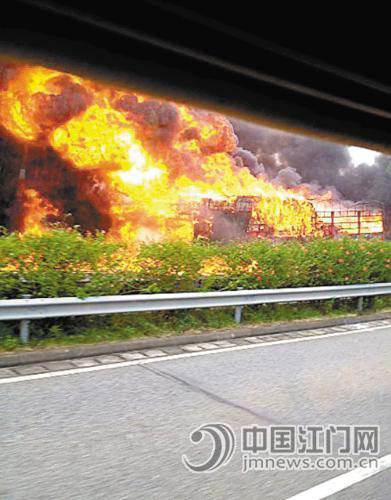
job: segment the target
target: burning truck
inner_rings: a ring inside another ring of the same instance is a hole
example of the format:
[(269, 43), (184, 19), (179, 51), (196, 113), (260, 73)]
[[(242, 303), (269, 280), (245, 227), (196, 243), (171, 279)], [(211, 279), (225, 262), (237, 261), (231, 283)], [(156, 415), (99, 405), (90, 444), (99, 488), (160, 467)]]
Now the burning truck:
[(299, 211), (306, 214), (306, 218), (291, 217), (292, 225), (281, 230), (281, 226), (273, 227), (264, 215), (263, 205), (272, 202), (255, 196), (240, 196), (230, 202), (226, 200), (215, 200), (206, 198), (196, 203), (180, 203), (180, 213), (190, 217), (194, 225), (194, 238), (201, 238), (216, 241), (247, 240), (258, 239), (288, 239), (293, 237), (297, 239), (305, 239), (309, 237), (330, 237), (334, 238), (344, 236), (373, 238), (371, 237), (384, 237), (384, 209), (379, 202), (360, 202), (353, 207), (339, 210), (317, 211), (311, 202), (293, 199), (287, 199), (282, 202), (285, 206), (284, 215)]
[(316, 195), (305, 185), (286, 186), (272, 181), (265, 170), (252, 153), (241, 148), (230, 121), (223, 115), (172, 102), (162, 101), (140, 93), (106, 86), (78, 76), (39, 66), (0, 61), (0, 173), (2, 180), (0, 191), (0, 223), (15, 231), (40, 233), (56, 222), (72, 226), (77, 225), (84, 231), (104, 230), (110, 238), (133, 241), (158, 241), (169, 239), (189, 241), (199, 237), (215, 240), (262, 238), (305, 238), (317, 236), (381, 236), (383, 232), (383, 213), (380, 206), (353, 207), (345, 203), (338, 210), (330, 197)]

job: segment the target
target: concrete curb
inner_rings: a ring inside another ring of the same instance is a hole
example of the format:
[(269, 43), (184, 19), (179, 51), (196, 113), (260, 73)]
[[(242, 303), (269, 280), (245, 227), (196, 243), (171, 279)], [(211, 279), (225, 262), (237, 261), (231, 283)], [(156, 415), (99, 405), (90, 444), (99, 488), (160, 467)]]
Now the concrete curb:
[(368, 315), (351, 316), (335, 318), (328, 318), (317, 320), (299, 320), (277, 323), (265, 326), (256, 325), (244, 326), (205, 333), (130, 340), (107, 343), (81, 345), (62, 348), (58, 348), (6, 354), (0, 354), (0, 368), (5, 368), (28, 364), (75, 359), (106, 354), (120, 353), (127, 351), (136, 351), (144, 349), (152, 349), (160, 347), (175, 346), (203, 342), (209, 342), (262, 335), (266, 335), (328, 327), (353, 324), (386, 319), (391, 319), (391, 312)]

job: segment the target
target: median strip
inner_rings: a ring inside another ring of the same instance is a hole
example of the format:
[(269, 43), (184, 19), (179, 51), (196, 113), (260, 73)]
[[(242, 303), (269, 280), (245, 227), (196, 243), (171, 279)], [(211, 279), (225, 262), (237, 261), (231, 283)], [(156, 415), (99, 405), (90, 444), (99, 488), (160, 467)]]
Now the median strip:
[[(119, 367), (123, 367), (161, 361), (240, 350), (265, 347), (272, 345), (306, 341), (318, 338), (324, 338), (377, 330), (391, 327), (391, 320), (382, 320), (356, 325), (354, 329), (350, 329), (350, 326), (346, 326), (344, 331), (334, 331), (332, 327), (304, 331), (292, 332), (289, 339), (283, 334), (245, 337), (233, 339), (229, 342), (231, 346), (221, 345), (223, 342), (209, 343), (203, 343), (178, 346), (179, 352), (171, 355), (169, 349), (153, 350), (146, 350), (139, 352), (116, 353), (109, 356), (97, 356), (92, 358), (69, 360), (65, 362), (45, 363), (0, 369), (0, 384), (45, 378), (70, 374), (75, 374)], [(255, 342), (256, 338), (260, 342)]]

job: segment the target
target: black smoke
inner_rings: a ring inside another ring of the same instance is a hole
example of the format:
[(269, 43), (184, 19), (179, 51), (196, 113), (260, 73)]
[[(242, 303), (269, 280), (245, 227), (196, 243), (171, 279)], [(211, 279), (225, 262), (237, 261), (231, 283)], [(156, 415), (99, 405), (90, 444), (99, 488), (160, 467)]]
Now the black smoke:
[(297, 186), (302, 183), (302, 177), (293, 167), (287, 167), (280, 170), (277, 175), (273, 180), (273, 182), (286, 188), (291, 188)]
[(286, 187), (293, 187), (300, 183), (312, 185), (313, 191), (320, 193), (325, 189), (331, 189), (342, 199), (355, 201), (374, 200), (382, 202), (391, 212), (391, 156), (379, 154), (376, 158), (373, 165), (364, 164), (354, 166), (347, 146), (313, 139), (275, 130), (270, 129), (235, 119), (230, 119), (239, 141), (239, 146), (252, 152), (256, 158), (259, 165), (263, 166), (269, 179)]
[(22, 229), (25, 212), (25, 190), (34, 190), (45, 200), (49, 201), (61, 214), (60, 219), (53, 218), (45, 222), (52, 222), (65, 223), (71, 226), (80, 226), (81, 230), (93, 233), (97, 230), (109, 231), (111, 224), (110, 210), (111, 202), (105, 190), (99, 189), (100, 182), (99, 173), (91, 170), (81, 170), (74, 168), (72, 164), (61, 158), (58, 153), (49, 147), (39, 147), (29, 144), (22, 146), (11, 137), (7, 137), (0, 128), (0, 177), (2, 181), (0, 192), (0, 228), (5, 227), (12, 231)]
[(238, 147), (232, 154), (233, 157), (237, 166), (240, 168), (246, 167), (255, 177), (265, 174), (265, 169), (263, 165), (259, 163), (257, 157), (249, 150)]

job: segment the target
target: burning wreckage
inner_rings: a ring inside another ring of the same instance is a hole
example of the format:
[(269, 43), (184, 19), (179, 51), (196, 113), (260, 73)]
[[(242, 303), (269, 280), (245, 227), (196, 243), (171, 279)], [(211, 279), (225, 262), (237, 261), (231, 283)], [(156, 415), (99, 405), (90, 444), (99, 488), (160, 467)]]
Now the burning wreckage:
[[(181, 104), (159, 101), (148, 96), (112, 88), (73, 75), (42, 67), (0, 62), (0, 172), (3, 184), (0, 194), (0, 224), (12, 230), (40, 233), (53, 222), (79, 226), (84, 231), (104, 230), (112, 238), (143, 241), (158, 241), (169, 238), (189, 241), (198, 237), (214, 240), (233, 240), (255, 238), (293, 238), (383, 235), (383, 211), (381, 205), (334, 202), (329, 194), (316, 195), (308, 185), (295, 183), (287, 186), (268, 177), (268, 173), (251, 152), (241, 148), (230, 121), (218, 113), (204, 111)], [(288, 167), (284, 170), (286, 175), (295, 172)]]
[(343, 210), (316, 211), (311, 202), (287, 198), (283, 202), (285, 209), (284, 214), (291, 212), (303, 212), (308, 216), (303, 218), (292, 217), (293, 226), (283, 229), (270, 226), (263, 216), (262, 205), (269, 202), (259, 197), (239, 196), (231, 203), (226, 200), (220, 201), (205, 199), (196, 203), (181, 203), (180, 208), (180, 213), (190, 216), (194, 222), (194, 237), (209, 239), (215, 241), (244, 240), (261, 238), (280, 239), (294, 238), (303, 239), (310, 237), (333, 237), (346, 236), (357, 237), (362, 236), (369, 237), (384, 237), (384, 210), (380, 203), (356, 203), (354, 208)]

